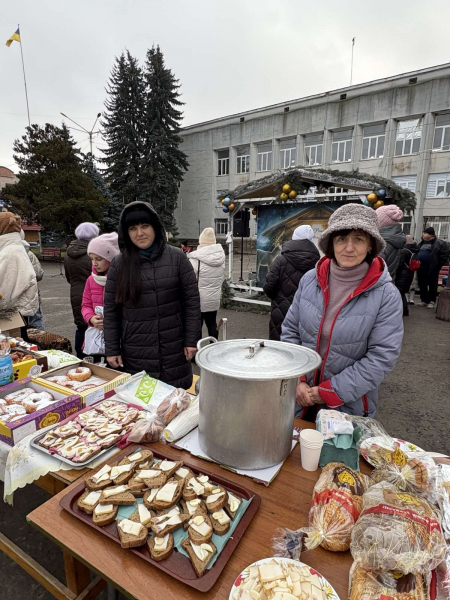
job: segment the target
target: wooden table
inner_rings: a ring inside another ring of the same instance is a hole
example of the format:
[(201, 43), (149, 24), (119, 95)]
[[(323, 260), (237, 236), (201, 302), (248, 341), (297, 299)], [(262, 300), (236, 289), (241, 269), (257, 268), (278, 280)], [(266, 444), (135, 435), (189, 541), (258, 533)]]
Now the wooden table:
[[(260, 508), (212, 590), (204, 594), (188, 587), (148, 564), (64, 511), (58, 501), (74, 487), (75, 483), (29, 514), (27, 520), (76, 559), (78, 565), (81, 563), (105, 579), (129, 598), (141, 600), (191, 600), (201, 598), (208, 600), (228, 600), (230, 589), (237, 575), (249, 564), (262, 558), (272, 556), (271, 539), (278, 527), (298, 528), (308, 524), (308, 514), (314, 485), (321, 471), (307, 472), (301, 468), (298, 444), (284, 464), (279, 474), (268, 488), (250, 479), (224, 470), (212, 463), (207, 463), (208, 470), (224, 476), (245, 486), (261, 496), (262, 500)], [(352, 560), (349, 552), (335, 554), (319, 548), (304, 554), (305, 562), (323, 574), (334, 587), (342, 600), (348, 596), (348, 575)], [(168, 445), (152, 444), (150, 448), (165, 452), (174, 458), (185, 460), (201, 470), (206, 462), (185, 452), (177, 450)], [(313, 424), (296, 420), (296, 426), (314, 428)], [(362, 469), (369, 472), (365, 465)]]

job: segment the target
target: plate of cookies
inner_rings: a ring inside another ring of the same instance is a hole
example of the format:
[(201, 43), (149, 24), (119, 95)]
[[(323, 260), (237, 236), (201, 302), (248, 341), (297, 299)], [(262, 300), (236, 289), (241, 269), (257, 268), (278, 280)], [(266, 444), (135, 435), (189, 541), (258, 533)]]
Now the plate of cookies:
[(73, 515), (116, 542), (120, 546), (186, 584), (200, 591), (208, 591), (213, 586), (259, 507), (261, 498), (249, 490), (220, 476), (196, 468), (162, 452), (137, 446), (126, 449), (115, 462), (104, 465), (96, 472), (88, 475), (83, 482), (60, 500), (60, 505)]

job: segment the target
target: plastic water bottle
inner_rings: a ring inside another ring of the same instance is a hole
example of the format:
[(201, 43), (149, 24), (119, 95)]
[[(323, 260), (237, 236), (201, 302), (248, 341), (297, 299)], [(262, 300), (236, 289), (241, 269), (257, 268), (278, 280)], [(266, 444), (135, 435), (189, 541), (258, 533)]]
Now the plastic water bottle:
[(13, 365), (12, 360), (10, 356), (10, 345), (8, 339), (2, 334), (0, 329), (0, 386), (3, 386), (13, 382), (14, 378)]

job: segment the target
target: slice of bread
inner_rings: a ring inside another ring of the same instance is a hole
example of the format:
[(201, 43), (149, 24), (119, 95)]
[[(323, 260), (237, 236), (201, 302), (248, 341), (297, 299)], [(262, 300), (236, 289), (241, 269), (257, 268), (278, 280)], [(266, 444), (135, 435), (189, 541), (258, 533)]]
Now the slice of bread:
[(91, 490), (95, 491), (99, 491), (104, 489), (112, 484), (112, 480), (108, 477), (108, 478), (98, 482), (95, 482), (92, 478), (92, 476), (89, 477), (85, 479), (85, 481), (86, 486)]
[(217, 486), (205, 500), (206, 507), (209, 513), (213, 513), (218, 511), (222, 509), (226, 505), (228, 497), (227, 491), (221, 486)]
[(234, 519), (243, 499), (230, 492), (227, 492), (227, 502), (224, 507), (229, 516)]
[(227, 533), (230, 528), (231, 519), (226, 513), (225, 509), (221, 509), (221, 510), (209, 515), (213, 528), (215, 534), (219, 535), (223, 535)]
[(183, 461), (172, 461), (165, 459), (155, 465), (155, 468), (160, 469), (166, 476), (169, 480), (175, 472), (183, 466)]
[[(113, 486), (105, 489), (101, 492), (100, 503), (101, 504), (126, 505), (134, 505), (136, 501), (132, 493), (129, 491), (127, 486)], [(119, 489), (118, 493), (111, 495), (107, 494), (108, 490), (116, 489), (115, 488)], [(123, 487), (127, 489), (122, 490)]]
[[(146, 487), (151, 489), (154, 488), (159, 488), (163, 486), (167, 481), (167, 476), (161, 471), (155, 468), (140, 470), (136, 470), (135, 474), (133, 479), (141, 479), (144, 483)], [(154, 477), (148, 478), (141, 478), (142, 475), (145, 475), (145, 471), (149, 470), (154, 472), (158, 471), (158, 475)]]
[[(95, 507), (99, 502), (101, 495), (101, 491), (93, 491), (87, 488), (79, 498), (77, 502), (78, 508), (86, 513), (86, 514), (91, 515), (93, 512)], [(85, 501), (90, 495), (89, 502)]]
[(143, 498), (143, 502), (147, 508), (151, 509), (156, 511), (157, 509), (155, 505), (155, 501), (154, 499), (157, 493), (158, 489), (154, 488), (155, 489), (150, 489), (144, 493)]
[[(140, 532), (137, 536), (132, 533), (128, 533), (123, 531), (121, 524), (124, 520), (130, 522), (130, 519), (123, 519), (117, 523), (117, 529), (119, 536), (122, 548), (131, 548), (138, 547), (144, 545), (147, 539), (148, 533), (148, 529), (141, 524)], [(133, 522), (134, 526), (137, 524)]]
[(213, 542), (208, 542), (208, 546), (212, 548), (213, 552), (208, 552), (208, 554), (203, 561), (199, 559), (192, 546), (191, 538), (187, 538), (182, 541), (181, 545), (188, 554), (190, 558), (197, 576), (201, 577), (212, 559), (217, 552), (217, 549)]
[[(171, 508), (177, 504), (181, 497), (183, 489), (183, 483), (179, 479), (173, 478), (168, 480), (166, 484), (159, 489), (154, 499), (153, 503), (156, 510), (163, 510), (167, 508)], [(172, 486), (175, 485), (174, 492), (171, 500), (165, 500), (161, 498), (161, 496), (168, 486)]]
[[(201, 515), (208, 515), (207, 511), (206, 506), (201, 498), (196, 498), (191, 501), (186, 501), (182, 499), (180, 501), (181, 506), (184, 514), (188, 516), (190, 519), (196, 516)], [(194, 502), (197, 504), (194, 506), (187, 506), (190, 502)], [(185, 528), (187, 529), (187, 525)]]
[[(211, 540), (213, 533), (213, 527), (211, 521), (209, 517), (205, 515), (199, 515), (194, 517), (189, 520), (188, 535), (192, 542), (199, 545), (203, 543), (207, 543)], [(195, 529), (196, 525), (197, 526), (204, 528), (205, 532), (200, 532)]]
[(165, 511), (161, 511), (151, 522), (150, 527), (156, 536), (163, 537), (168, 533), (172, 532), (183, 526), (189, 520), (187, 516), (183, 513), (179, 512), (171, 516), (165, 521), (161, 521), (157, 522), (157, 518), (158, 519), (165, 514), (170, 513), (174, 511), (173, 508)]
[[(92, 518), (94, 524), (100, 526), (100, 527), (105, 526), (113, 522), (117, 515), (119, 508), (117, 505), (112, 505), (112, 510), (106, 513), (102, 514), (96, 514), (95, 508), (93, 513)], [(111, 507), (111, 505), (102, 505), (98, 504), (96, 508), (97, 509), (100, 507)]]
[[(172, 554), (174, 546), (174, 539), (172, 534), (168, 532), (167, 548), (163, 550), (159, 550), (155, 546), (156, 538), (160, 536), (150, 535), (147, 542), (150, 553), (152, 559), (156, 561), (161, 561), (167, 558)], [(162, 536), (163, 538), (166, 536)]]
[[(144, 504), (140, 504), (133, 514), (128, 518), (133, 522), (142, 523), (145, 527), (149, 528), (152, 517), (156, 515), (155, 514), (154, 511), (149, 510)], [(139, 506), (141, 506), (148, 511), (149, 514), (142, 520), (141, 519), (140, 513)]]
[[(200, 496), (203, 494), (205, 490), (203, 485), (199, 483), (195, 477), (191, 478), (187, 477), (184, 481), (184, 483), (182, 495), (184, 500), (191, 500)], [(191, 487), (193, 483), (195, 485), (195, 489)], [(192, 478), (194, 480), (192, 483)]]
[[(128, 455), (124, 460), (135, 465), (140, 467), (140, 465), (145, 463), (148, 466), (145, 468), (150, 468), (150, 464), (153, 464), (154, 459), (152, 451), (147, 449), (138, 449), (140, 450), (135, 450), (132, 454)], [(141, 457), (137, 458), (139, 454)], [(134, 460), (133, 457), (137, 457)]]

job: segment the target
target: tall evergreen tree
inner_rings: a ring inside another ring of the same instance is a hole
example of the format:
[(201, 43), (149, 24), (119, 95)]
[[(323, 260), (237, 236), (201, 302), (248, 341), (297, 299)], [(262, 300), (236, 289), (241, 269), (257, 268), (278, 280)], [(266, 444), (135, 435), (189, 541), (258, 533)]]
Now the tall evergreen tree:
[(104, 232), (110, 232), (117, 231), (118, 228), (120, 215), (123, 207), (123, 203), (117, 193), (113, 193), (104, 178), (95, 165), (92, 154), (88, 152), (88, 154), (83, 155), (83, 169), (94, 184), (96, 188), (108, 202), (102, 207), (103, 227)]
[(64, 124), (60, 127), (47, 123), (44, 127), (34, 124), (26, 128), (26, 133), (21, 139), (14, 142), (14, 158), (20, 169), (19, 182), (6, 187), (3, 195), (7, 203), (11, 204), (12, 209), (26, 219), (41, 224), (47, 230), (64, 231), (66, 236), (71, 235), (78, 224), (84, 221), (101, 221), (101, 210), (106, 201), (96, 188), (91, 180), (83, 171), (78, 151), (68, 129)]
[(142, 161), (141, 180), (145, 197), (149, 198), (162, 219), (167, 230), (175, 236), (177, 231), (174, 213), (177, 203), (179, 186), (188, 167), (186, 154), (178, 147), (182, 141), (180, 134), (180, 124), (182, 117), (182, 113), (179, 109), (183, 104), (179, 99), (180, 95), (179, 91), (180, 85), (170, 69), (165, 66), (163, 54), (158, 46), (148, 50), (144, 73), (147, 92), (146, 97), (145, 136)]
[(141, 197), (141, 167), (143, 128), (145, 108), (145, 86), (142, 72), (137, 60), (127, 51), (115, 60), (107, 88), (108, 97), (104, 104), (106, 109), (103, 113), (102, 127), (108, 147), (104, 150), (105, 157), (102, 161), (106, 164), (105, 177), (110, 187), (111, 193), (125, 204)]

